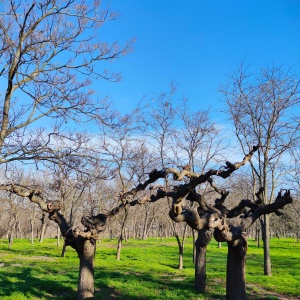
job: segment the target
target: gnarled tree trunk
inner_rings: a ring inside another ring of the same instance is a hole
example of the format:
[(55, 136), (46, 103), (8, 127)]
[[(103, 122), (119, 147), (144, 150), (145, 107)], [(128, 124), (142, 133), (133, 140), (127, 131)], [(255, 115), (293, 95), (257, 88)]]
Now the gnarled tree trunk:
[(226, 300), (247, 300), (246, 293), (246, 283), (245, 276), (246, 262), (247, 242), (245, 238), (241, 238), (232, 242), (228, 242), (227, 272), (226, 283)]

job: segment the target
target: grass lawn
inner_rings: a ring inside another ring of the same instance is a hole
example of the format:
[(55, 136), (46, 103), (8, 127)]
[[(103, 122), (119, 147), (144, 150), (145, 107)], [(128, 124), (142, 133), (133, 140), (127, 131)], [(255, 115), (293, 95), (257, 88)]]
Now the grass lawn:
[[(115, 256), (117, 240), (103, 239), (97, 246), (97, 252), (95, 262), (95, 299), (126, 299), (171, 300), (225, 299), (226, 256), (227, 252), (226, 244), (222, 244), (222, 248), (217, 248), (217, 243), (213, 242), (209, 245), (207, 257), (208, 290), (206, 294), (200, 295), (194, 291), (194, 266), (192, 262), (192, 242), (189, 238), (186, 243), (184, 257), (184, 270), (177, 270), (178, 252), (175, 239), (171, 238), (163, 241), (154, 239), (143, 240), (131, 240), (124, 242), (120, 261), (116, 261)], [(11, 250), (9, 250), (7, 240), (0, 240), (0, 299), (75, 299), (77, 285), (79, 264), (76, 253), (72, 248), (68, 247), (65, 258), (60, 258), (61, 248), (56, 248), (56, 240), (49, 239), (40, 245), (37, 241), (33, 247), (27, 239), (15, 240)], [(266, 299), (270, 300), (283, 299), (281, 295), (295, 299), (300, 299), (300, 243), (296, 243), (291, 239), (271, 239), (272, 277), (263, 276), (263, 248), (257, 248), (253, 241), (249, 240), (247, 260), (247, 291), (250, 299)]]

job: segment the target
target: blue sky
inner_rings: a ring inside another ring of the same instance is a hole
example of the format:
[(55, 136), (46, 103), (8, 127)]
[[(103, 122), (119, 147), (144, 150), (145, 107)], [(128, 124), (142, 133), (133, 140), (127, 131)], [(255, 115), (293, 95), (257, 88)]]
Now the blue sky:
[(102, 94), (108, 94), (121, 110), (126, 111), (137, 103), (144, 96), (151, 98), (168, 89), (170, 81), (174, 81), (179, 84), (177, 98), (188, 97), (196, 110), (211, 108), (214, 117), (218, 122), (222, 122), (222, 114), (216, 113), (220, 108), (220, 101), (221, 96), (218, 92), (218, 87), (225, 79), (225, 75), (229, 73), (243, 60), (257, 67), (270, 64), (274, 62), (281, 65), (292, 66), (299, 70), (300, 62), (300, 1), (284, 0), (205, 0), (188, 0), (184, 1), (174, 0), (110, 0), (111, 9), (118, 11), (121, 15), (118, 20), (106, 25), (103, 29), (103, 35), (121, 42), (132, 37), (137, 37), (133, 53), (115, 62), (111, 68), (122, 72), (123, 82), (115, 83), (100, 82), (96, 91)]

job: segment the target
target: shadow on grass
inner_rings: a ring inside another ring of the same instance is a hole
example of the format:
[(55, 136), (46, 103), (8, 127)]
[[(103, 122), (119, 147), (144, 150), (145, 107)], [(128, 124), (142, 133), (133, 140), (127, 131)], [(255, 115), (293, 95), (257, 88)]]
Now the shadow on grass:
[[(185, 279), (184, 277), (175, 277), (167, 275), (158, 278), (154, 277), (147, 273), (136, 273), (132, 272), (122, 273), (115, 271), (102, 270), (98, 268), (95, 273), (95, 299), (108, 300), (116, 299), (125, 300), (131, 299), (132, 300), (142, 299), (147, 300), (170, 299), (217, 299), (226, 299), (224, 294), (212, 291), (207, 293), (201, 294), (197, 293), (194, 288), (194, 281)], [(134, 292), (131, 293), (122, 289), (122, 284), (127, 285), (131, 285)], [(145, 285), (141, 289), (140, 285)]]
[(76, 291), (70, 287), (59, 281), (53, 281), (45, 279), (45, 277), (41, 278), (31, 276), (32, 268), (28, 267), (13, 268), (13, 270), (9, 270), (9, 272), (5, 272), (5, 269), (13, 267), (8, 265), (1, 268), (0, 277), (1, 286), (0, 293), (0, 299), (44, 299), (76, 299)]
[[(147, 300), (170, 299), (225, 299), (224, 293), (218, 289), (216, 282), (210, 281), (209, 285), (215, 284), (215, 286), (209, 286), (209, 292), (202, 294), (198, 294), (194, 289), (194, 280), (181, 277), (175, 277), (171, 275), (167, 275), (159, 277), (152, 276), (148, 273), (139, 273), (129, 272), (123, 273), (115, 271), (110, 271), (106, 269), (99, 268), (95, 270), (95, 299), (102, 300), (111, 300), (115, 299), (124, 300), (135, 300), (142, 299)], [(15, 268), (9, 272), (5, 272), (5, 268), (10, 268), (10, 265), (1, 268), (0, 277), (1, 286), (0, 293), (0, 299), (12, 299), (16, 300), (21, 299), (64, 299), (68, 300), (75, 299), (77, 286), (78, 274), (72, 273), (68, 274), (66, 279), (60, 280), (51, 280), (44, 276), (41, 279), (31, 275), (33, 268), (29, 267)], [(254, 293), (248, 299), (279, 299), (277, 298), (264, 298)], [(128, 285), (123, 289), (121, 285)], [(131, 285), (131, 289), (127, 288)]]

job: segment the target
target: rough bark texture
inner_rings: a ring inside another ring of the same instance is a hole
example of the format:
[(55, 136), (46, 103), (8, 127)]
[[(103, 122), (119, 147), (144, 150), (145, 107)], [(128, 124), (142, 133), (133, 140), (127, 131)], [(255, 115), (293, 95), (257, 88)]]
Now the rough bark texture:
[(246, 282), (245, 275), (246, 261), (247, 243), (246, 239), (242, 238), (228, 243), (227, 271), (226, 282), (226, 300), (247, 300), (246, 293)]
[(91, 240), (83, 240), (81, 245), (76, 249), (80, 261), (79, 274), (78, 287), (77, 300), (93, 298), (94, 296), (94, 259), (95, 255), (96, 245), (95, 241)]
[(199, 231), (198, 230), (198, 235), (197, 239), (195, 243), (196, 254), (195, 261), (195, 289), (199, 292), (204, 292), (206, 289), (207, 282), (206, 281), (206, 258), (207, 246), (211, 240), (212, 236), (212, 231), (208, 229), (203, 229)]

